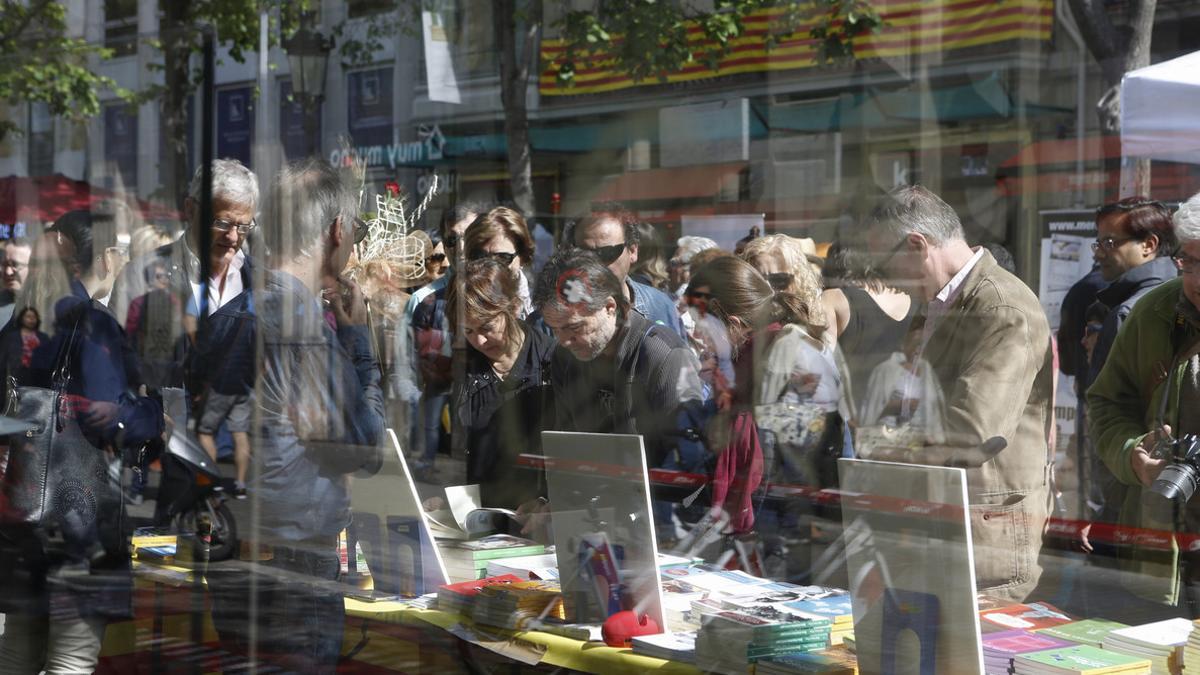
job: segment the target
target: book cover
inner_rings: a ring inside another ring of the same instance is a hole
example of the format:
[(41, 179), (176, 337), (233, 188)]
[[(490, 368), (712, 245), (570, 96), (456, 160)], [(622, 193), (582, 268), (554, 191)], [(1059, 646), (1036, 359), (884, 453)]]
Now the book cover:
[(1037, 630), (1041, 634), (1076, 643), (1099, 647), (1112, 631), (1129, 627), (1128, 625), (1104, 619), (1088, 619)]
[(1011, 630), (982, 635), (982, 645), (985, 655), (993, 653), (1009, 656), (1072, 646), (1077, 644), (1058, 637), (1029, 632), (1021, 630)]
[(1072, 622), (1072, 618), (1048, 603), (1035, 602), (1037, 603), (1021, 604), (980, 612), (981, 620), (1013, 629), (1036, 630)]
[(1150, 660), (1104, 650), (1085, 645), (1076, 646), (1030, 653), (1017, 656), (1014, 661), (1047, 669), (1051, 672), (1060, 673), (1079, 673), (1083, 675), (1100, 675), (1104, 673), (1122, 672), (1143, 667), (1148, 670), (1150, 666)]

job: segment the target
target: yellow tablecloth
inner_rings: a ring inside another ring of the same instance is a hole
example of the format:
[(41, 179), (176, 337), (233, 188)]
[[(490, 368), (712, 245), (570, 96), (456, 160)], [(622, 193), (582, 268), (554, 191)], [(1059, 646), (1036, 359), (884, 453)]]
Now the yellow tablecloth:
[[(651, 672), (675, 674), (697, 674), (701, 672), (693, 666), (635, 654), (629, 649), (611, 648), (601, 643), (585, 642), (547, 633), (534, 631), (504, 631), (484, 627), (488, 634), (510, 636), (512, 640), (544, 650), (541, 663), (593, 673), (640, 673)], [(457, 615), (437, 610), (415, 608), (400, 602), (380, 602), (372, 603), (346, 598), (347, 615), (374, 621), (412, 625), (418, 622), (432, 625), (447, 631), (457, 624), (471, 625), (468, 621)]]

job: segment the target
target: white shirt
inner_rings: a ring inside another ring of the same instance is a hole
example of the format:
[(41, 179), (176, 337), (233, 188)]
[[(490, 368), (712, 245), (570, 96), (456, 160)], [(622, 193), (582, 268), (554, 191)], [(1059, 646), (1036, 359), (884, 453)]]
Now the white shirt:
[[(921, 342), (914, 359), (915, 362), (920, 362), (923, 357), (924, 350), (936, 327), (937, 323), (944, 317), (961, 292), (962, 287), (970, 273), (982, 258), (986, 250), (982, 247), (978, 247), (973, 255), (967, 262), (942, 288), (928, 304), (925, 323), (923, 327)], [(905, 400), (915, 400), (919, 393), (910, 381), (905, 388)], [(901, 415), (910, 418), (913, 412), (905, 405)]]
[[(241, 293), (244, 289), (241, 273), (245, 260), (245, 254), (239, 249), (228, 266), (224, 276), (224, 288), (221, 287), (221, 279), (219, 275), (211, 278), (208, 285), (208, 314), (211, 315)], [(201, 283), (189, 280), (192, 290), (194, 302), (198, 312), (201, 305)]]

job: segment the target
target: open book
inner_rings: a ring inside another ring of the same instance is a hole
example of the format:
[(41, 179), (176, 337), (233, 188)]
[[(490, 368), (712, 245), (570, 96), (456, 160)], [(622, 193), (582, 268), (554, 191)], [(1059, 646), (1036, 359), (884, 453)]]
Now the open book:
[(499, 508), (485, 508), (481, 506), (479, 485), (445, 487), (446, 501), (446, 508), (425, 513), (431, 533), (435, 538), (465, 540), (479, 538), (496, 532), (501, 529), (498, 524), (506, 518), (516, 519), (518, 514), (514, 510)]

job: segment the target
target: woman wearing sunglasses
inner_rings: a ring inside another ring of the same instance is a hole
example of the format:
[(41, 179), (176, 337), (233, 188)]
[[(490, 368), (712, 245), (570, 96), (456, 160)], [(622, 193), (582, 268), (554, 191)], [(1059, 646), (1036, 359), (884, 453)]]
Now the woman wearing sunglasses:
[(523, 270), (532, 264), (534, 249), (533, 239), (522, 215), (509, 207), (497, 207), (477, 217), (466, 230), (463, 241), (465, 256), (468, 262), (486, 259), (495, 260), (508, 269), (517, 277), (519, 302), (518, 318), (523, 319), (533, 312), (530, 284)]

